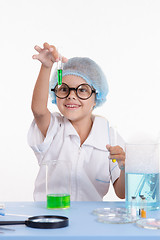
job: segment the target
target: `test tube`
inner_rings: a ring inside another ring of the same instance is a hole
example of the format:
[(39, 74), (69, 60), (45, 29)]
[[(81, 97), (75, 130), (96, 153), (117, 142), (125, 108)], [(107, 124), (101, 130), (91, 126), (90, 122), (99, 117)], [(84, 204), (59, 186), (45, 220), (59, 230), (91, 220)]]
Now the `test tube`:
[[(114, 146), (118, 145), (117, 144), (117, 132), (116, 127), (113, 128), (114, 134), (114, 140), (112, 144)], [(115, 163), (116, 161), (116, 159), (112, 159), (112, 162)]]
[(58, 85), (61, 85), (62, 83), (62, 75), (63, 65), (62, 60), (62, 56), (59, 52), (59, 61), (57, 63), (57, 71), (58, 81)]

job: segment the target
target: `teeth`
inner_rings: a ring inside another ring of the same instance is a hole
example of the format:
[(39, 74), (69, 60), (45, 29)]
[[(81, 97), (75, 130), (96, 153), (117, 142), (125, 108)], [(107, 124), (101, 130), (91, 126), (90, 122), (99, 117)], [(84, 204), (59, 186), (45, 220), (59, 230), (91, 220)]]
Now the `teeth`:
[(79, 107), (76, 105), (66, 105), (66, 107), (74, 108), (75, 107)]

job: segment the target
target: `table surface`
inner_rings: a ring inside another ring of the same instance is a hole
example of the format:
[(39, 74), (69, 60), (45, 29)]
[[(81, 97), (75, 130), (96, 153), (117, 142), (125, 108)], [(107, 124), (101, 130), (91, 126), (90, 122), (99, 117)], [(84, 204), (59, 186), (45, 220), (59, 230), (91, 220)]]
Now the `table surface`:
[[(142, 239), (140, 240), (147, 239), (160, 239), (160, 230), (152, 230), (140, 228), (135, 225), (135, 223), (119, 224), (109, 224), (97, 222), (97, 216), (93, 215), (92, 211), (97, 208), (112, 207), (125, 207), (125, 202), (71, 202), (71, 206), (69, 209), (61, 210), (50, 210), (46, 209), (46, 202), (5, 202), (5, 216), (0, 216), (0, 220), (26, 220), (29, 216), (46, 215), (61, 215), (69, 217), (69, 226), (64, 228), (54, 229), (36, 229), (30, 228), (24, 225), (1, 226), (3, 227), (10, 228), (15, 231), (3, 230), (0, 227), (0, 240), (7, 239), (13, 240), (24, 239), (36, 239), (43, 240), (51, 239), (66, 240), (71, 239), (78, 240), (82, 239), (95, 240), (100, 240), (102, 239), (109, 240), (107, 239), (114, 240)], [(147, 218), (160, 218), (160, 209), (155, 211), (147, 211)]]

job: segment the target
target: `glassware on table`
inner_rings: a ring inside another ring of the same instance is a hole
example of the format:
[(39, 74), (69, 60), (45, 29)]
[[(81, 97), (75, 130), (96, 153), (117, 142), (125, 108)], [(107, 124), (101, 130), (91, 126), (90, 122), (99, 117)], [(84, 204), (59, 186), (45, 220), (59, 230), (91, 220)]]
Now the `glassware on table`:
[(94, 209), (92, 213), (98, 217), (97, 220), (98, 222), (107, 223), (116, 224), (120, 224), (131, 223), (136, 221), (136, 219), (132, 217), (133, 216), (129, 213), (128, 209), (124, 208), (96, 208), (98, 209)]
[(47, 208), (50, 209), (65, 209), (70, 207), (70, 195), (71, 191), (70, 186), (71, 181), (70, 180), (71, 170), (71, 166), (70, 162), (66, 161), (58, 160), (52, 160), (45, 162), (46, 174), (46, 188)]
[(126, 214), (128, 213), (128, 210), (125, 208), (96, 208), (98, 209), (94, 209), (92, 213), (95, 215), (100, 216), (113, 216), (117, 215)]
[(160, 182), (159, 156), (159, 144), (150, 143), (152, 144), (126, 144), (126, 153), (125, 176), (125, 189), (126, 207), (131, 207), (131, 200), (133, 196), (136, 197), (137, 208), (141, 208), (141, 196), (145, 197), (146, 201), (146, 209), (151, 210), (158, 209), (160, 205), (160, 187), (159, 180)]
[(137, 226), (143, 228), (157, 230), (155, 229), (160, 229), (160, 219), (149, 218), (147, 219), (139, 219), (136, 223)]
[(131, 223), (135, 222), (135, 221), (134, 217), (133, 219), (131, 215), (127, 214), (120, 214), (122, 215), (107, 216), (99, 216), (97, 220), (99, 222), (110, 224), (122, 224)]

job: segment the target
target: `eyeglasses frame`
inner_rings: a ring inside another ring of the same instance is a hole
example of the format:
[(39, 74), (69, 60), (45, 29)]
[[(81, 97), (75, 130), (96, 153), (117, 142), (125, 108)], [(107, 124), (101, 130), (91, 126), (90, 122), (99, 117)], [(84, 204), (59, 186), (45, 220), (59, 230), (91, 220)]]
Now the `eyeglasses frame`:
[[(96, 92), (96, 90), (92, 88), (89, 84), (84, 83), (77, 86), (77, 88), (70, 88), (67, 84), (63, 83), (61, 83), (67, 86), (69, 90), (69, 92), (67, 96), (63, 97), (58, 97), (55, 92), (55, 88), (59, 85), (57, 83), (56, 86), (50, 90), (53, 91), (55, 93), (56, 97), (60, 98), (58, 99), (63, 99), (67, 98), (70, 94), (71, 89), (72, 90), (75, 91), (78, 98), (82, 100), (86, 100), (90, 98), (94, 92), (95, 94)], [(88, 85), (91, 89), (91, 95), (89, 97), (85, 98), (86, 99), (79, 97), (77, 94), (77, 92), (78, 88), (82, 85)]]

